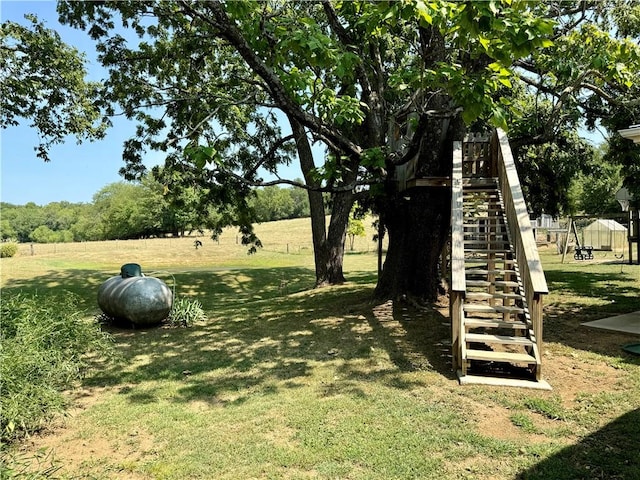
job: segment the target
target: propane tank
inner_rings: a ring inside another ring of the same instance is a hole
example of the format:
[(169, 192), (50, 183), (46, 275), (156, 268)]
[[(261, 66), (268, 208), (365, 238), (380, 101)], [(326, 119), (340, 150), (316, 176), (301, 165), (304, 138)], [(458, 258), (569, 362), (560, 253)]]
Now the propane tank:
[(114, 318), (131, 322), (134, 326), (141, 327), (151, 326), (159, 323), (166, 318), (171, 310), (173, 301), (173, 295), (171, 290), (164, 282), (157, 278), (144, 276), (138, 264), (125, 264), (121, 270), (121, 275), (111, 277), (98, 288), (98, 305), (104, 313)]

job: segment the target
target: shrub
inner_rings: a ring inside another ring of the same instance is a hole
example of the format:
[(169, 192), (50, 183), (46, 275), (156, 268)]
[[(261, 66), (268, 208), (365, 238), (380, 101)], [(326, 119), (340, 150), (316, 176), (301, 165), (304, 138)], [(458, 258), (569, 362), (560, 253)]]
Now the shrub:
[(10, 242), (12, 243), (3, 243), (0, 247), (0, 258), (7, 258), (15, 256), (15, 255), (18, 251), (18, 246), (16, 243)]
[(203, 321), (207, 318), (200, 302), (196, 300), (193, 300), (181, 297), (176, 297), (174, 301), (172, 309), (166, 321), (169, 326), (176, 327), (180, 326), (187, 327), (198, 321)]
[(2, 393), (0, 400), (0, 439), (10, 441), (40, 429), (51, 416), (65, 407), (65, 399), (62, 392), (72, 386), (74, 381), (81, 378), (87, 366), (87, 354), (94, 352), (108, 355), (111, 351), (110, 339), (96, 324), (86, 320), (78, 309), (79, 298), (71, 293), (60, 296), (29, 296), (4, 292), (0, 309), (0, 339), (2, 346), (0, 353), (0, 389)]

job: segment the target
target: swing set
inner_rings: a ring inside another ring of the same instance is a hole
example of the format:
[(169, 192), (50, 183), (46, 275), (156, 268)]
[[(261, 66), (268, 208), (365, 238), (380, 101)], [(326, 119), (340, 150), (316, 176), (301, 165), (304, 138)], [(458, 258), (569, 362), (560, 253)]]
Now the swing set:
[(588, 260), (593, 259), (593, 246), (589, 245), (581, 245), (576, 225), (572, 217), (570, 217), (569, 220), (567, 234), (566, 233), (562, 262), (563, 264), (568, 249), (570, 236), (572, 232), (575, 236), (574, 259), (577, 260)]
[(581, 236), (578, 231), (575, 219), (593, 219), (596, 217), (570, 217), (567, 227), (563, 249), (562, 263), (564, 263), (565, 258), (569, 248), (570, 241), (572, 234), (575, 238), (574, 251), (574, 260), (590, 260), (594, 259), (594, 250), (612, 251), (616, 259), (620, 259), (624, 258), (624, 249), (628, 237), (627, 228), (611, 219), (604, 219), (598, 218), (582, 231), (582, 243), (580, 240)]

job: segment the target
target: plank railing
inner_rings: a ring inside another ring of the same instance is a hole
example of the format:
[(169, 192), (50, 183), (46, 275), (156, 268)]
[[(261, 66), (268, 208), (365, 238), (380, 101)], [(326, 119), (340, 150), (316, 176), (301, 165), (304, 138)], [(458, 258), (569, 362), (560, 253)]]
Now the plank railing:
[[(548, 294), (548, 288), (538, 253), (533, 230), (506, 133), (499, 129), (493, 134), (491, 151), (494, 152), (500, 188), (503, 199), (507, 223), (513, 244), (532, 324), (535, 337), (535, 342), (538, 352), (542, 352), (543, 310), (543, 296)], [(541, 373), (539, 367), (535, 373), (539, 380)]]
[(463, 144), (462, 163), (462, 173), (465, 178), (483, 178), (492, 177), (492, 163), (491, 153), (489, 148), (490, 144), (490, 138), (479, 134), (466, 134)]
[(466, 284), (464, 254), (463, 198), (463, 165), (462, 142), (455, 141), (453, 151), (452, 191), (451, 204), (451, 276), (450, 299), (450, 309), (452, 344), (452, 361), (454, 372), (462, 364), (462, 349), (465, 348), (463, 319), (464, 315), (463, 305), (466, 289)]

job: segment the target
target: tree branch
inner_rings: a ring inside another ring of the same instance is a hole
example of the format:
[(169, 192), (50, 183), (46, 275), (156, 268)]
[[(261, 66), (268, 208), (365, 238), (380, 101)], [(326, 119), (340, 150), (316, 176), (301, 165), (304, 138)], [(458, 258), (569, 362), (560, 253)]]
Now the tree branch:
[(265, 181), (259, 182), (248, 179), (233, 172), (224, 170), (224, 173), (247, 185), (255, 187), (265, 187), (279, 185), (288, 185), (300, 188), (305, 190), (324, 193), (335, 193), (352, 191), (356, 188), (362, 186), (369, 186), (383, 183), (379, 180), (355, 181), (345, 185), (326, 187), (313, 186), (292, 180), (284, 179), (280, 179), (264, 182)]
[(286, 143), (294, 139), (294, 135), (291, 134), (281, 138), (271, 146), (269, 150), (263, 157), (246, 175), (252, 176), (256, 174), (258, 169), (270, 158), (274, 155), (276, 151)]
[(269, 66), (267, 66), (248, 43), (241, 32), (225, 12), (222, 4), (218, 0), (206, 4), (208, 8), (213, 14), (213, 18), (193, 8), (184, 0), (180, 0), (179, 3), (188, 15), (197, 17), (218, 31), (220, 36), (236, 49), (238, 53), (252, 70), (263, 79), (278, 107), (299, 121), (304, 125), (336, 143), (342, 150), (359, 156), (362, 152), (361, 148), (339, 132), (323, 123), (319, 118), (304, 111), (290, 98), (280, 79)]

